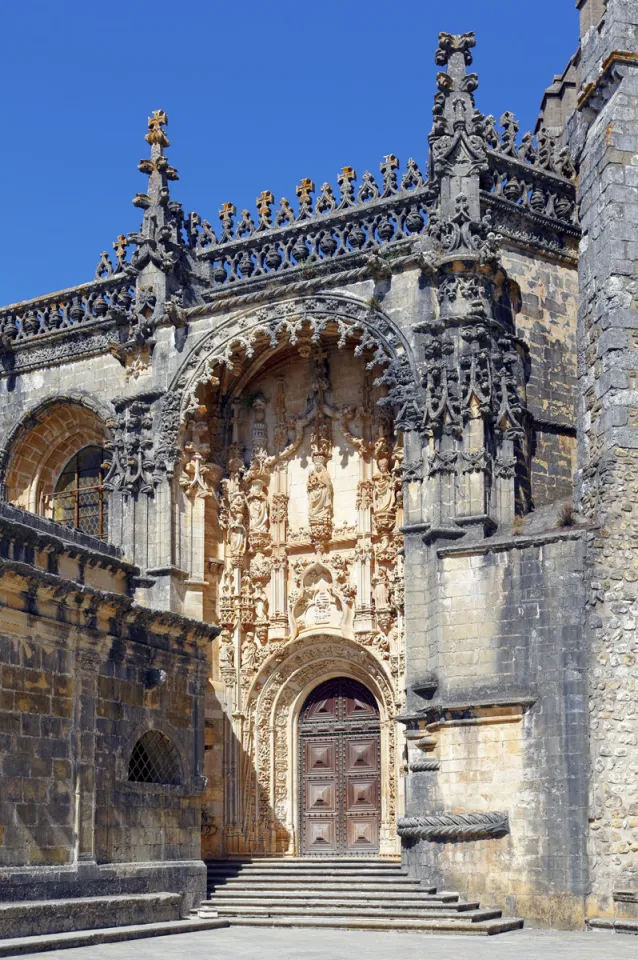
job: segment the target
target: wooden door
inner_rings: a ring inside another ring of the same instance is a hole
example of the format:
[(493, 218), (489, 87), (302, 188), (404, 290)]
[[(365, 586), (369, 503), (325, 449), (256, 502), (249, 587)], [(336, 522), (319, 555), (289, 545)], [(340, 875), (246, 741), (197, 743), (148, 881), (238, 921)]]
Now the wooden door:
[(378, 853), (380, 813), (380, 736), (378, 707), (372, 694), (361, 683), (345, 678), (336, 678), (317, 687), (306, 700), (300, 716), (301, 830), (301, 852), (305, 855), (349, 855)]

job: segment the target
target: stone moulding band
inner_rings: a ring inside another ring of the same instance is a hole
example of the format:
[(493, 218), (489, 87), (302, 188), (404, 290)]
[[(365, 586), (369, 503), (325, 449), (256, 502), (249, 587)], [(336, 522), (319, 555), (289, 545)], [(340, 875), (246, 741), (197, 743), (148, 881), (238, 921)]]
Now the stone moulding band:
[(427, 772), (439, 770), (440, 766), (438, 759), (426, 759), (420, 759), (413, 762), (409, 765), (410, 772), (416, 773), (417, 772)]
[(413, 839), (433, 841), (468, 841), (502, 836), (510, 832), (508, 816), (505, 812), (487, 813), (449, 814), (399, 818), (397, 827), (399, 836), (405, 839)]

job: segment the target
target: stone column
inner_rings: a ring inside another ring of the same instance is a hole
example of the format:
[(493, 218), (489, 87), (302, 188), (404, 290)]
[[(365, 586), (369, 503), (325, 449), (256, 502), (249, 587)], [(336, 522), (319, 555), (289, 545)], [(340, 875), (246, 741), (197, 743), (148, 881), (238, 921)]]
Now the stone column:
[(74, 858), (77, 863), (95, 863), (95, 816), (96, 794), (95, 770), (97, 681), (101, 658), (98, 653), (78, 648), (75, 653), (75, 704), (74, 708), (75, 724), (73, 734), (74, 742), (75, 807), (74, 830)]

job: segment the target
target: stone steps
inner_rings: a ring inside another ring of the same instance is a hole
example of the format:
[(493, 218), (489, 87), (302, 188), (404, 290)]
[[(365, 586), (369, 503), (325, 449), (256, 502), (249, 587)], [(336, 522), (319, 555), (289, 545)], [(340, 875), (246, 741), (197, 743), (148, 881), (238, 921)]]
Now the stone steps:
[(208, 865), (209, 899), (202, 903), (198, 912), (199, 917), (220, 917), (233, 925), (254, 926), (319, 927), (351, 929), (396, 930), (487, 935), (521, 927), (523, 922), (516, 918), (503, 918), (500, 910), (482, 909), (477, 901), (462, 901), (456, 891), (441, 891), (411, 878), (399, 862), (348, 858), (313, 859), (303, 858), (298, 861), (287, 859), (236, 863), (212, 863)]
[(176, 893), (131, 894), (37, 901), (0, 902), (0, 940), (33, 935), (46, 935), (110, 927), (116, 927), (175, 921), (180, 919), (181, 896)]
[[(380, 903), (374, 907), (358, 901), (356, 904), (331, 906), (302, 903), (295, 906), (270, 904), (266, 906), (253, 904), (248, 909), (246, 905), (218, 904), (210, 913), (220, 917), (230, 919), (240, 915), (282, 917), (302, 915), (308, 917), (351, 917), (353, 914), (358, 917), (370, 917), (378, 919), (396, 919), (396, 910), (386, 903)], [(476, 922), (482, 920), (497, 919), (501, 917), (501, 910), (480, 910), (477, 904), (469, 904), (466, 909), (457, 910), (440, 906), (431, 908), (411, 907), (401, 903), (400, 917), (421, 920), (458, 918), (467, 922)], [(207, 912), (203, 905), (199, 911), (199, 917), (205, 917)]]
[(228, 919), (183, 919), (167, 922), (148, 923), (61, 933), (22, 937), (0, 940), (0, 958), (25, 955), (79, 947), (195, 932), (229, 927)]
[(412, 932), (439, 934), (491, 935), (523, 928), (523, 920), (515, 918), (490, 919), (472, 923), (462, 922), (457, 918), (441, 920), (415, 920), (399, 918), (391, 919), (381, 919), (353, 916), (341, 919), (337, 917), (333, 918), (309, 917), (302, 915), (286, 917), (268, 917), (246, 916), (234, 918), (229, 922), (233, 926), (303, 927), (315, 928), (375, 930), (379, 931)]
[[(268, 893), (268, 901), (287, 903), (294, 901), (312, 902), (317, 901), (324, 902), (363, 902), (374, 903), (378, 901), (399, 904), (439, 905), (444, 904), (460, 903), (459, 895), (453, 892), (436, 894), (426, 893), (397, 893), (392, 890), (367, 892), (363, 895), (359, 892), (351, 890), (340, 891), (336, 894), (332, 891), (321, 890), (307, 891), (297, 889), (285, 891), (274, 889)], [(214, 898), (216, 903), (241, 902), (248, 904), (263, 902), (263, 894), (248, 890), (237, 891), (234, 887), (215, 891)], [(211, 899), (204, 903), (212, 903)]]

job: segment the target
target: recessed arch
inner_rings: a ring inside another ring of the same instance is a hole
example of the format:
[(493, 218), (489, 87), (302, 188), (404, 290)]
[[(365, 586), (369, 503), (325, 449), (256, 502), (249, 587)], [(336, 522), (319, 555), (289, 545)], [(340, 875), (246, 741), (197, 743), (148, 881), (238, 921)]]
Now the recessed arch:
[(9, 433), (3, 449), (0, 453), (0, 479), (3, 483), (5, 499), (14, 504), (35, 513), (44, 513), (46, 501), (54, 491), (57, 480), (68, 461), (84, 447), (91, 446), (103, 447), (110, 438), (109, 420), (113, 413), (108, 407), (84, 395), (51, 396), (27, 412)]

